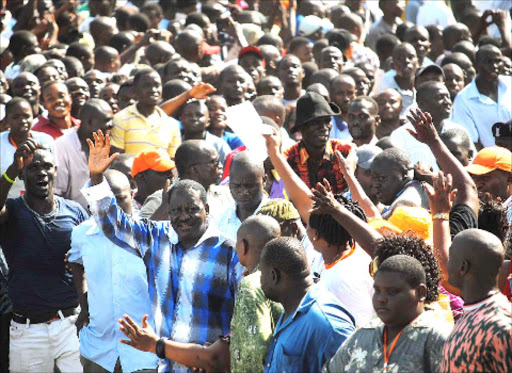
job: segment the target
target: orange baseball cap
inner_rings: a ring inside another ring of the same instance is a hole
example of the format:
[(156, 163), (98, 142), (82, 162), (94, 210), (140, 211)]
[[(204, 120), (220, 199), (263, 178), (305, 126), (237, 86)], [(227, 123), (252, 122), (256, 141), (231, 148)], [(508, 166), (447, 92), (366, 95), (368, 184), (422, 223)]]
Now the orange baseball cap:
[(170, 157), (169, 154), (160, 148), (156, 148), (144, 151), (134, 158), (134, 160), (131, 172), (132, 178), (139, 173), (150, 169), (159, 172), (163, 172), (168, 171), (175, 168), (175, 164)]
[(497, 169), (512, 173), (512, 152), (505, 148), (497, 146), (483, 148), (478, 153), (471, 164), (466, 167), (466, 169), (470, 174), (481, 175), (491, 172)]

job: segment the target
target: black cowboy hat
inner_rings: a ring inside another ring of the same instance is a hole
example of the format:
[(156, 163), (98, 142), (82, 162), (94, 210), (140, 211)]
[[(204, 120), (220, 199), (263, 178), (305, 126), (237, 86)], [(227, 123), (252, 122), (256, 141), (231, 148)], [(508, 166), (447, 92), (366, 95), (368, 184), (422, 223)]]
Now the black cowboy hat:
[(302, 127), (311, 121), (319, 118), (328, 117), (335, 115), (339, 115), (341, 111), (336, 104), (327, 102), (323, 96), (315, 92), (309, 92), (298, 99), (296, 107), (296, 119), (294, 127), (291, 130), (291, 134), (297, 131)]

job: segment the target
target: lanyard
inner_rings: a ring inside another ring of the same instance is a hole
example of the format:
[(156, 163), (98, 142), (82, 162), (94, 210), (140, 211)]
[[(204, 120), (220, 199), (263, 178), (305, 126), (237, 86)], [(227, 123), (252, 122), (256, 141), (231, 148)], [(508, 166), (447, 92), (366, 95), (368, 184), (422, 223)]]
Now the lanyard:
[(17, 149), (17, 145), (16, 144), (10, 135), (9, 133), (8, 138), (10, 142), (14, 147), (16, 149)]
[(397, 342), (403, 331), (404, 330), (400, 331), (391, 344), (390, 349), (388, 355), (387, 348), (387, 329), (388, 328), (384, 327), (384, 333), (383, 337), (384, 341), (384, 365), (383, 372), (387, 372), (388, 362), (389, 364), (389, 359), (394, 349)]
[[(17, 145), (16, 144), (12, 138), (10, 134), (9, 133), (8, 138), (10, 142), (14, 147), (16, 149), (17, 149)], [(29, 134), (29, 138), (32, 138), (32, 136), (33, 135)]]

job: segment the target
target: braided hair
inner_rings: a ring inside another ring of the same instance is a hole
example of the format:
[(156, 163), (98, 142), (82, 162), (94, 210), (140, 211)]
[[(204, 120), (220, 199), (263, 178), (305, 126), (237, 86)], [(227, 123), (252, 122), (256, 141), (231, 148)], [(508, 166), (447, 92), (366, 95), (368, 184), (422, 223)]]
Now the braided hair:
[[(309, 225), (318, 232), (318, 236), (326, 241), (329, 245), (338, 246), (344, 246), (349, 242), (353, 240), (349, 233), (345, 229), (342, 225), (340, 225), (330, 214), (311, 214), (309, 220)], [(366, 222), (367, 220), (366, 215), (357, 202), (354, 202), (340, 194), (336, 194), (334, 197), (338, 202), (360, 219)]]
[(380, 240), (376, 247), (377, 265), (380, 266), (386, 259), (395, 255), (405, 255), (410, 256), (418, 260), (422, 265), (425, 271), (427, 291), (426, 303), (430, 303), (436, 301), (438, 297), (438, 287), (440, 280), (440, 272), (437, 260), (432, 248), (421, 239), (413, 236), (397, 235), (389, 235)]

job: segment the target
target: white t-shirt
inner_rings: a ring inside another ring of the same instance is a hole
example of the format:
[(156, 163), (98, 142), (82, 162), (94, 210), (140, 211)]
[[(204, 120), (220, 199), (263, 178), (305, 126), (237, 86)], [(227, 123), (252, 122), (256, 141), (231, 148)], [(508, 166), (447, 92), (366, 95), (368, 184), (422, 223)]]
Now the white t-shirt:
[(322, 271), (319, 283), (336, 296), (347, 310), (352, 314), (356, 321), (356, 326), (359, 327), (366, 325), (372, 318), (374, 313), (372, 302), (373, 288), (373, 280), (369, 273), (369, 266), (372, 259), (363, 249), (356, 244), (355, 250), (348, 256), (341, 260), (332, 267)]

